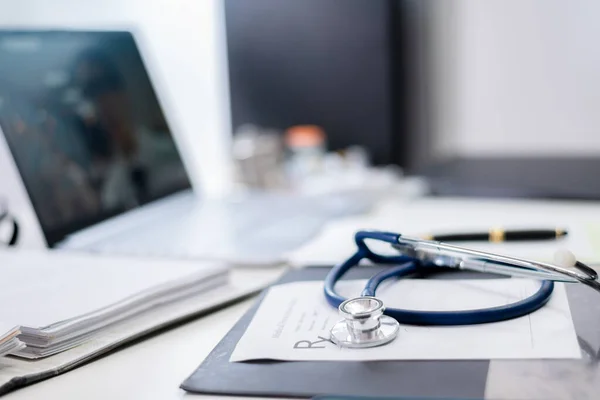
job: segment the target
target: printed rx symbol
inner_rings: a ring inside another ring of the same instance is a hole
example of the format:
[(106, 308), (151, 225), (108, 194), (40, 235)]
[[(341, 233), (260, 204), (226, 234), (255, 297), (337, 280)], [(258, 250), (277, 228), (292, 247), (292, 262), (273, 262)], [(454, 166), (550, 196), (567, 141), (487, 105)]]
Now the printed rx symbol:
[(326, 348), (326, 346), (322, 345), (326, 342), (333, 343), (330, 339), (321, 337), (322, 336), (318, 336), (318, 341), (303, 340), (296, 342), (293, 347), (295, 349), (319, 349)]

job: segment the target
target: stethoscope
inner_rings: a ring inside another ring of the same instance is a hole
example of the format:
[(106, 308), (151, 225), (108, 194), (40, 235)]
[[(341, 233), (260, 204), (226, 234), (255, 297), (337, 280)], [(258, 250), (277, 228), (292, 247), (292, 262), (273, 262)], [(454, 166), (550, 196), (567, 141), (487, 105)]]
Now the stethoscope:
[[(580, 282), (600, 291), (600, 283), (594, 270), (577, 260), (570, 254), (562, 254), (562, 266), (499, 255), (460, 247), (440, 242), (405, 237), (396, 233), (371, 231), (358, 231), (355, 236), (357, 252), (349, 258), (331, 269), (324, 281), (324, 293), (328, 303), (337, 308), (344, 319), (336, 323), (331, 330), (331, 340), (339, 346), (353, 348), (373, 347), (389, 343), (397, 337), (401, 323), (420, 325), (464, 325), (496, 322), (524, 316), (537, 310), (548, 302), (554, 289), (554, 281), (567, 282)], [(428, 311), (386, 308), (381, 300), (375, 296), (377, 287), (383, 282), (391, 278), (400, 278), (421, 271), (436, 269), (461, 269), (537, 279), (541, 280), (540, 288), (533, 295), (510, 304), (488, 308), (457, 311)], [(347, 299), (336, 293), (335, 284), (350, 269), (358, 265), (362, 259), (378, 264), (391, 264), (396, 265), (369, 278), (359, 297)], [(368, 247), (366, 240), (380, 241), (391, 244), (397, 251), (397, 255), (379, 255)]]

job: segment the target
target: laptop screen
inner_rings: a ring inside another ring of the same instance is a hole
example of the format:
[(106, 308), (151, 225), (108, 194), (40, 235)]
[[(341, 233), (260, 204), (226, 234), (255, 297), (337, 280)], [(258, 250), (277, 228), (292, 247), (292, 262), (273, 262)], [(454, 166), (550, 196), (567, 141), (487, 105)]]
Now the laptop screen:
[(69, 234), (110, 217), (173, 193), (190, 187), (190, 182), (138, 49), (131, 34), (126, 32), (52, 32), (0, 32), (0, 125), (36, 212), (48, 244), (52, 246)]

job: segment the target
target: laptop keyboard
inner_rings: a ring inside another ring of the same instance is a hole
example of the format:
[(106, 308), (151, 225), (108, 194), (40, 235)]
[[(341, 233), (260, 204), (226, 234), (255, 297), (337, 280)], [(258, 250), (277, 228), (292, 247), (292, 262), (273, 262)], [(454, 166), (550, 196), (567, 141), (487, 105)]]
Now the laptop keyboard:
[(328, 220), (336, 217), (365, 211), (365, 205), (359, 202), (344, 204), (334, 198), (322, 202), (311, 199), (276, 197), (270, 198), (260, 197), (237, 203), (206, 204), (196, 209), (185, 212), (166, 223), (128, 232), (94, 245), (90, 249), (97, 252), (138, 256), (192, 258), (229, 261), (241, 264), (270, 264), (284, 262), (286, 254), (312, 238)]

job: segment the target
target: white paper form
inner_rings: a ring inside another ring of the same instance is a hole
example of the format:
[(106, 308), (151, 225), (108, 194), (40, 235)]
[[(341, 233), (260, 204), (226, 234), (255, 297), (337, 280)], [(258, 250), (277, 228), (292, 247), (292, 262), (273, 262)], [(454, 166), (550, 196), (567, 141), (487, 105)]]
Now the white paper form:
[[(554, 358), (580, 358), (580, 352), (563, 283), (557, 284), (549, 302), (539, 310), (526, 316), (507, 321), (479, 325), (434, 327), (401, 325), (399, 335), (393, 342), (379, 347), (363, 349), (340, 348), (329, 341), (329, 329), (341, 318), (336, 310), (325, 301), (322, 281), (310, 281), (277, 285), (270, 289), (231, 356), (230, 362), (264, 359), (297, 361), (318, 360), (345, 361), (370, 360), (529, 359)], [(403, 279), (383, 285), (377, 294), (387, 306), (410, 309), (447, 311), (489, 307), (515, 302), (535, 292), (539, 286), (539, 282), (523, 279), (464, 280)], [(366, 281), (341, 281), (336, 287), (341, 295), (352, 297), (360, 293)]]

